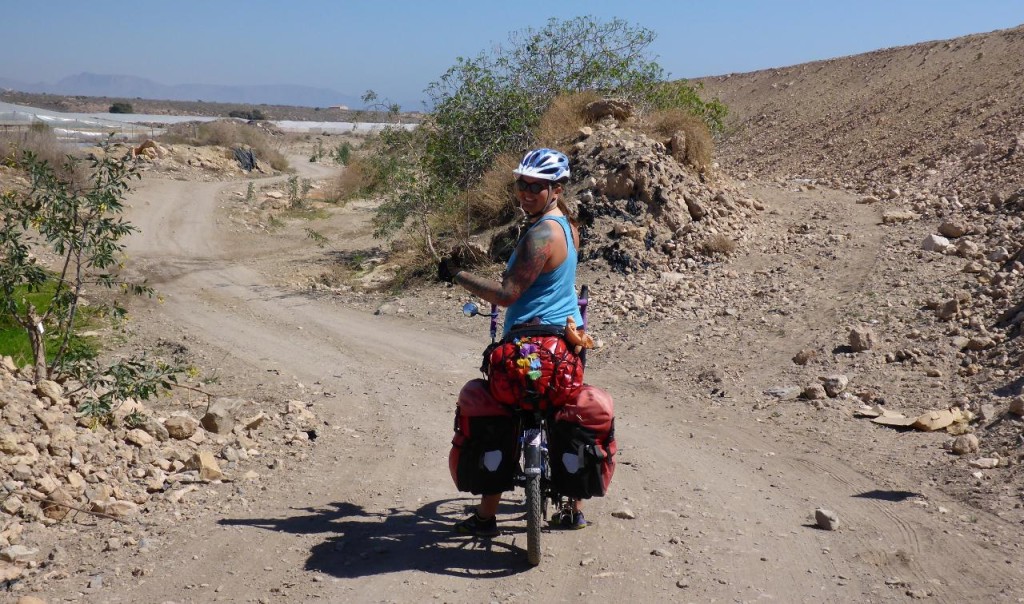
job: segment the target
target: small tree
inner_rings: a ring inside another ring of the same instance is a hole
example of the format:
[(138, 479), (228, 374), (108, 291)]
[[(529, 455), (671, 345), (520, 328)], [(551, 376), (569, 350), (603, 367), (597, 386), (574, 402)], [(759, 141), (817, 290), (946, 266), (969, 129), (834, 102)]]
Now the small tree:
[(133, 107), (130, 103), (124, 102), (115, 102), (110, 106), (108, 111), (109, 113), (130, 114), (134, 113)]
[[(131, 181), (140, 177), (130, 157), (91, 159), (88, 181), (82, 188), (59, 176), (52, 166), (26, 151), (18, 164), (29, 174), (30, 186), (25, 193), (5, 192), (0, 199), (0, 311), (10, 316), (26, 330), (32, 350), (37, 382), (59, 372), (65, 360), (83, 290), (88, 285), (99, 285), (137, 294), (153, 292), (143, 284), (132, 284), (119, 279), (120, 255), (124, 248), (121, 240), (137, 229), (123, 218), (123, 200)], [(47, 307), (39, 308), (19, 298), (18, 291), (39, 291), (42, 285), (53, 278), (57, 285)], [(50, 249), (59, 259), (55, 275), (41, 266), (31, 252), (36, 248)], [(46, 357), (47, 330), (59, 345), (49, 365)], [(68, 156), (61, 173), (74, 173), (74, 165), (80, 161)], [(115, 315), (123, 315), (124, 309), (114, 303), (111, 308)]]

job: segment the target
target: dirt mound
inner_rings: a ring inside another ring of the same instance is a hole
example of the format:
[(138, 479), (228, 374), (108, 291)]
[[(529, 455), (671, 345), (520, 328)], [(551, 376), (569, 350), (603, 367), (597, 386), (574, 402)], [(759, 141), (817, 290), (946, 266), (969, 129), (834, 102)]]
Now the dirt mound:
[(570, 152), (582, 229), (582, 258), (603, 261), (613, 271), (621, 273), (644, 271), (675, 271), (694, 264), (694, 258), (732, 251), (736, 241), (745, 239), (744, 231), (764, 207), (759, 201), (746, 194), (723, 175), (708, 178), (678, 161), (673, 154), (671, 141), (658, 141), (641, 132), (623, 127), (612, 119), (600, 125), (584, 128)]
[(115, 143), (104, 149), (100, 147), (90, 147), (82, 150), (83, 154), (101, 157), (106, 153), (119, 157), (129, 154), (139, 162), (139, 170), (181, 180), (213, 182), (243, 178), (248, 175), (257, 176), (271, 176), (277, 174), (268, 161), (262, 161), (257, 156), (254, 169), (247, 170), (245, 165), (238, 158), (234, 149), (217, 145), (199, 146), (181, 144), (159, 143), (148, 139), (140, 144)]

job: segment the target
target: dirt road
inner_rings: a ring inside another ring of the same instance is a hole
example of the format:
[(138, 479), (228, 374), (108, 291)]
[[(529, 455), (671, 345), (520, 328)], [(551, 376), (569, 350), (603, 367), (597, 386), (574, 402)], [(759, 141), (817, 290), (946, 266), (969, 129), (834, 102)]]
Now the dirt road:
[[(607, 350), (593, 356), (587, 379), (615, 395), (621, 456), (609, 497), (588, 502), (589, 527), (584, 531), (544, 533), (542, 565), (533, 569), (525, 563), (525, 525), (520, 495), (508, 497), (499, 518), (504, 534), (490, 541), (474, 541), (449, 532), (472, 500), (454, 491), (446, 463), (454, 402), (461, 384), (475, 376), (485, 327), (457, 316), (459, 300), (440, 287), (402, 299), (405, 312), (372, 314), (282, 286), (282, 277), (317, 253), (302, 236), (251, 234), (230, 221), (223, 206), (225, 193), (245, 185), (147, 180), (132, 195), (132, 219), (143, 231), (129, 246), (133, 265), (144, 272), (165, 298), (163, 304), (141, 304), (135, 313), (147, 332), (182, 340), (230, 378), (223, 386), (242, 399), (306, 400), (325, 422), (309, 455), (286, 458), (258, 482), (212, 487), (222, 504), (199, 517), (161, 523), (153, 532), (153, 546), (130, 561), (148, 569), (144, 576), (113, 579), (101, 595), (102, 601), (421, 602), (689, 601), (694, 602), (882, 602), (924, 597), (937, 602), (1023, 601), (1019, 528), (947, 499), (935, 486), (883, 461), (897, 433), (857, 424), (856, 443), (832, 438), (821, 419), (786, 410), (796, 423), (770, 421), (747, 405), (784, 380), (792, 353), (832, 324), (836, 310), (854, 303), (849, 295), (870, 274), (884, 234), (873, 211), (838, 192), (818, 191), (811, 195), (766, 186), (761, 193), (774, 210), (765, 216), (764, 234), (783, 231), (823, 207), (841, 216), (835, 222), (857, 234), (857, 242), (813, 263), (834, 277), (814, 284), (797, 313), (772, 315), (770, 324), (740, 310), (740, 319), (710, 334), (702, 349), (685, 346), (698, 327), (681, 323), (648, 326), (636, 333), (643, 345), (626, 348), (609, 337)], [(727, 395), (713, 394), (697, 380), (650, 380), (642, 371), (677, 353), (689, 358), (677, 370), (686, 374), (712, 362), (725, 377)], [(806, 278), (799, 263), (765, 245), (733, 263), (740, 275), (786, 266), (794, 280)], [(840, 531), (815, 529), (812, 512), (819, 506), (838, 512)], [(359, 209), (349, 209), (330, 220), (336, 229), (365, 223)], [(369, 246), (366, 236), (333, 241), (337, 248)], [(624, 508), (636, 514), (632, 521), (611, 516)]]

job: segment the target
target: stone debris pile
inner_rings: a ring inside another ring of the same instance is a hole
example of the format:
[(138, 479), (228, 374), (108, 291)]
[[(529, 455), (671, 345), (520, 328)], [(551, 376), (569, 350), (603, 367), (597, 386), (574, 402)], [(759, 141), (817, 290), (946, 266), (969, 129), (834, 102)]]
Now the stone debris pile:
[(677, 271), (690, 269), (706, 257), (730, 253), (746, 239), (745, 230), (765, 206), (719, 174), (713, 180), (677, 159), (670, 140), (659, 141), (640, 131), (626, 127), (609, 117), (593, 125), (582, 128), (570, 151), (570, 157), (576, 177), (570, 187), (575, 188), (579, 214), (583, 227), (581, 255), (588, 260), (601, 260), (618, 273)]
[(45, 560), (46, 555), (33, 542), (46, 540), (40, 532), (47, 527), (74, 525), (83, 521), (94, 525), (97, 517), (135, 523), (154, 513), (179, 514), (183, 506), (201, 505), (195, 494), (201, 486), (241, 481), (260, 481), (267, 472), (281, 466), (280, 455), (299, 455), (315, 436), (319, 423), (308, 402), (292, 400), (271, 411), (259, 410), (252, 401), (218, 398), (195, 405), (171, 404), (171, 411), (159, 412), (129, 398), (117, 407), (109, 421), (102, 423), (76, 412), (75, 395), (68, 396), (62, 384), (45, 381), (36, 388), (28, 368), (19, 369), (9, 356), (0, 359), (0, 556), (13, 570), (0, 566), (0, 573), (11, 572), (19, 577)]

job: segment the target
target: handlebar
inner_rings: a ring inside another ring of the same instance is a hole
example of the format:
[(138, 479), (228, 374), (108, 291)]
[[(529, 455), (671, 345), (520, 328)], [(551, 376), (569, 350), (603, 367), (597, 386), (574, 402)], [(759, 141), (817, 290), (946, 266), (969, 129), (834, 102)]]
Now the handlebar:
[[(497, 305), (491, 304), (489, 313), (485, 313), (481, 312), (479, 306), (472, 302), (466, 302), (462, 308), (463, 314), (468, 317), (477, 316), (490, 316), (490, 328), (489, 330), (492, 343), (496, 342), (497, 336), (497, 325), (499, 313)], [(580, 290), (580, 294), (578, 300), (582, 321), (580, 328), (585, 330), (587, 323), (587, 308), (589, 304), (589, 285), (583, 285)]]

